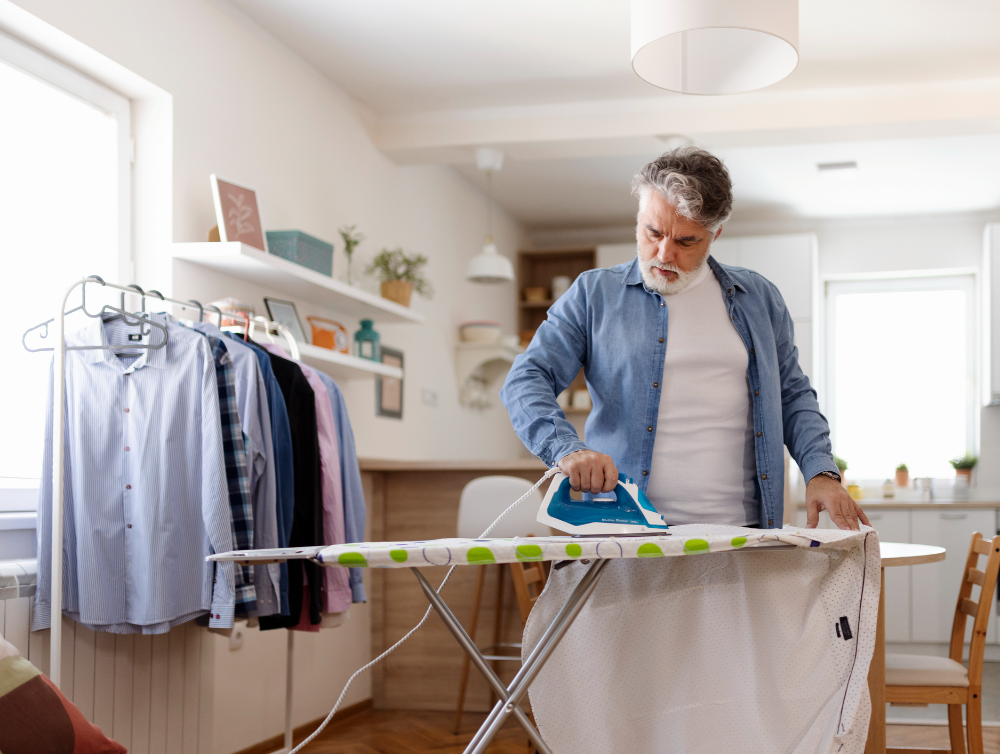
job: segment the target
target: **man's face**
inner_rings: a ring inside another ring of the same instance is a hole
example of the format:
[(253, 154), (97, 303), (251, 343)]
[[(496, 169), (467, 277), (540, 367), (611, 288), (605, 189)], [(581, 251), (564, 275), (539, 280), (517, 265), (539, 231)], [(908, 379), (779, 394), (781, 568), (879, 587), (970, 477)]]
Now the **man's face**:
[(637, 225), (637, 251), (643, 278), (648, 287), (664, 295), (674, 294), (684, 289), (697, 275), (708, 256), (711, 242), (721, 234), (721, 226), (713, 235), (706, 227), (683, 216), (656, 191), (651, 191), (645, 206), (639, 214)]

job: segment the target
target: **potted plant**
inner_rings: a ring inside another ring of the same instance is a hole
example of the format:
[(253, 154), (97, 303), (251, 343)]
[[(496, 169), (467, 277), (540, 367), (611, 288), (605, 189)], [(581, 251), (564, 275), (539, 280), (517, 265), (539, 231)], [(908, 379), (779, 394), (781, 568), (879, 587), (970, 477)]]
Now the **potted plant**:
[(375, 257), (367, 269), (368, 274), (374, 274), (381, 282), (381, 296), (408, 307), (413, 290), (426, 298), (433, 298), (433, 288), (424, 275), (423, 270), (428, 261), (427, 257), (421, 254), (407, 255), (402, 248), (390, 249), (383, 248)]
[(950, 464), (955, 468), (956, 476), (960, 477), (964, 476), (971, 487), (971, 479), (972, 471), (978, 461), (978, 457), (966, 452), (964, 456), (950, 460)]
[(848, 463), (843, 459), (838, 456), (834, 455), (834, 461), (840, 474), (842, 485), (846, 488), (848, 487), (845, 473), (848, 468)]
[(900, 463), (896, 468), (895, 473), (895, 482), (897, 487), (901, 488), (905, 488), (909, 486), (908, 466), (904, 463)]
[(344, 250), (347, 260), (347, 283), (353, 286), (352, 273), (352, 256), (355, 249), (365, 237), (364, 235), (355, 231), (356, 225), (345, 226), (339, 229), (344, 245)]

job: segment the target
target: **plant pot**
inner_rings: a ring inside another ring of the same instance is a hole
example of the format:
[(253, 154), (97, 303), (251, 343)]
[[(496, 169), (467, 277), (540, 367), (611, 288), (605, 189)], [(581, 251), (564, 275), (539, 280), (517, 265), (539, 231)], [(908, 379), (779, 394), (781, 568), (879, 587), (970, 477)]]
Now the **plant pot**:
[(909, 488), (909, 476), (908, 471), (895, 471), (895, 483), (898, 488)]
[(409, 306), (413, 288), (413, 284), (403, 281), (395, 280), (393, 281), (383, 281), (381, 284), (381, 295), (382, 297), (400, 304), (407, 307)]
[(966, 480), (969, 486), (971, 486), (972, 480), (972, 468), (967, 468), (965, 469), (955, 469), (956, 477), (965, 477)]

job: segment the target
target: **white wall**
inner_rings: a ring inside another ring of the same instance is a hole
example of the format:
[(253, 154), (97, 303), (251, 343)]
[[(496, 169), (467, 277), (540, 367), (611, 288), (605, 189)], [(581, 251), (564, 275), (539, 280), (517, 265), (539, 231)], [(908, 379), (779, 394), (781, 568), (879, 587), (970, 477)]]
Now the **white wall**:
[[(164, 227), (138, 250), (135, 283), (183, 296), (209, 300), (229, 295), (250, 299), (263, 310), (263, 290), (170, 260), (170, 242), (203, 241), (215, 220), (208, 179), (210, 172), (256, 188), (267, 228), (301, 230), (330, 241), (338, 241), (337, 227), (354, 222), (368, 237), (357, 256), (369, 257), (382, 246), (400, 246), (430, 256), (429, 274), (438, 293), (432, 302), (416, 300), (413, 306), (426, 314), (426, 325), (378, 326), (385, 344), (403, 349), (407, 361), (404, 420), (375, 419), (373, 382), (355, 381), (344, 386), (361, 455), (402, 458), (513, 458), (522, 452), (502, 407), (477, 412), (458, 406), (453, 366), (453, 345), (458, 321), (476, 318), (499, 319), (507, 333), (515, 332), (515, 293), (511, 286), (481, 287), (463, 281), (464, 264), (482, 245), (485, 222), (485, 197), (450, 169), (439, 167), (397, 167), (372, 146), (355, 105), (345, 94), (224, 3), (205, 0), (99, 0), (72, 4), (59, 0), (19, 0), (19, 7), (166, 91), (173, 98), (173, 238)], [(210, 751), (225, 754), (281, 732), (284, 703), (284, 632), (249, 632), (244, 648), (230, 652), (224, 639), (216, 637), (214, 656), (216, 718)], [(356, 605), (344, 627), (297, 638), (295, 725), (327, 713), (348, 676), (370, 657), (368, 607)], [(521, 227), (502, 212), (495, 213), (494, 234), (500, 251), (511, 256), (522, 241)], [(370, 696), (370, 678), (362, 676), (344, 702), (350, 704)], [(421, 386), (438, 391), (437, 408), (419, 403)], [(17, 15), (6, 0), (0, 0), (0, 21)], [(168, 140), (155, 149), (161, 156), (172, 148)], [(312, 312), (337, 315), (300, 305), (301, 316)], [(344, 263), (338, 252), (334, 268), (339, 277)], [(342, 319), (352, 333), (358, 323)], [(135, 196), (140, 213), (145, 195)], [(151, 146), (139, 143), (140, 156)]]

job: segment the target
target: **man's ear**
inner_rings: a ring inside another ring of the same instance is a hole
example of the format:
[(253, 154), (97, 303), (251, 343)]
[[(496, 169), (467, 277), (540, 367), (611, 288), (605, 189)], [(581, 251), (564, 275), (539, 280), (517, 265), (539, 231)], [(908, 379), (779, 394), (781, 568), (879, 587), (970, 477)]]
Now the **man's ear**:
[(720, 226), (716, 232), (714, 238), (713, 237), (713, 242), (719, 238), (722, 232), (724, 226)]

